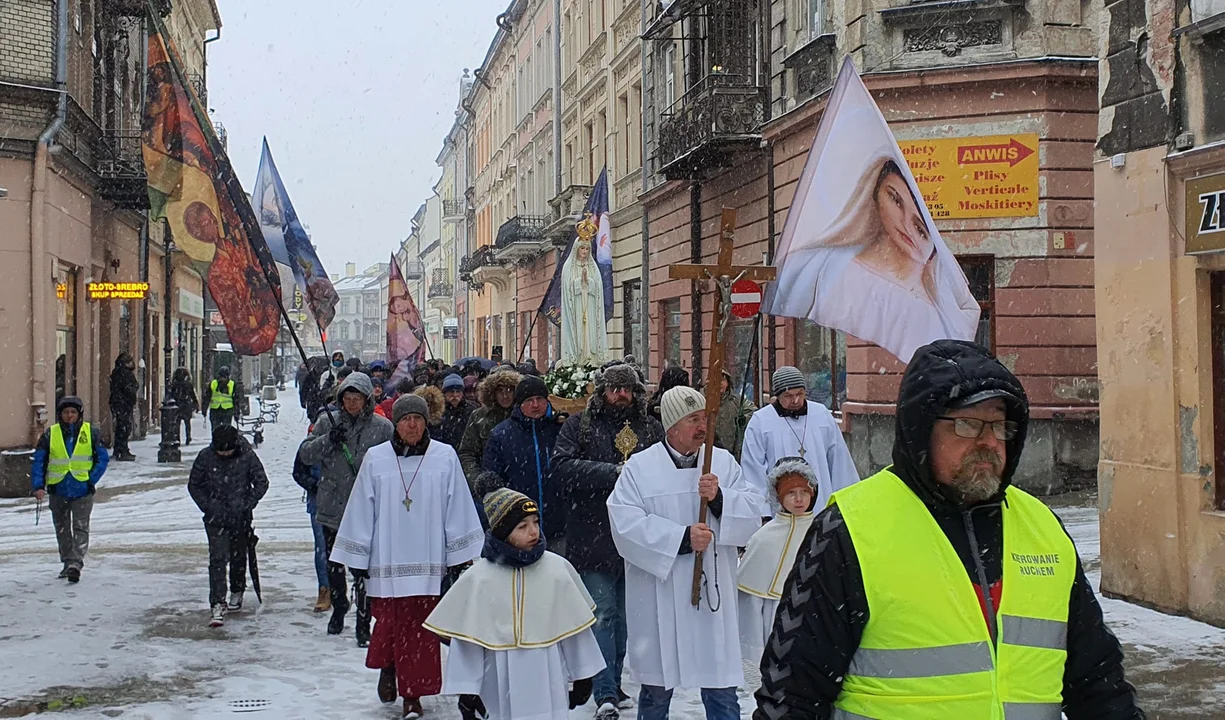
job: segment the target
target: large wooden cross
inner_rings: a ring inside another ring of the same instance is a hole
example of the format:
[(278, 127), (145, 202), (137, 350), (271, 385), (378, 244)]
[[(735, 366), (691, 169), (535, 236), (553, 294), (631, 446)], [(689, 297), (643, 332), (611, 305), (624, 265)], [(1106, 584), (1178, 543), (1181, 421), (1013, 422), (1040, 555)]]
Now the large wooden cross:
[[(671, 279), (709, 280), (714, 282), (717, 294), (714, 302), (711, 333), (709, 367), (705, 391), (707, 426), (702, 474), (708, 474), (711, 468), (715, 430), (721, 399), (721, 379), (725, 357), (725, 327), (731, 311), (731, 285), (738, 280), (744, 279), (760, 282), (773, 281), (776, 276), (775, 268), (767, 266), (740, 266), (732, 264), (737, 214), (735, 209), (725, 207), (722, 211), (720, 230), (718, 259), (716, 265), (686, 264), (669, 266), (669, 275)], [(703, 553), (695, 553), (695, 560), (691, 602), (696, 607), (700, 601)], [(708, 503), (703, 499), (700, 505), (699, 523), (707, 523)], [(694, 307), (693, 312), (700, 313), (701, 307)]]

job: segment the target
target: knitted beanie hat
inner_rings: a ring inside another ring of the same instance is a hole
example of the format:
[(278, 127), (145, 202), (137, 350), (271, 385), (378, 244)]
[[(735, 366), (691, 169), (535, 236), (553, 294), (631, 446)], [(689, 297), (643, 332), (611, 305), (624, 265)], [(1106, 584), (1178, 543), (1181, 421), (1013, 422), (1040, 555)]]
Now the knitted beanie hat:
[(505, 541), (518, 524), (528, 516), (539, 513), (539, 509), (535, 501), (523, 494), (507, 488), (499, 488), (484, 496), (483, 505), (491, 533), (499, 540)]
[(427, 402), (422, 396), (411, 394), (401, 395), (395, 402), (392, 409), (393, 423), (397, 424), (406, 416), (412, 414), (416, 414), (428, 420), (429, 416), (429, 410)]
[(701, 392), (691, 387), (685, 386), (677, 386), (666, 391), (660, 400), (660, 410), (661, 420), (665, 430), (670, 429), (681, 420), (691, 414), (705, 409), (705, 398)]
[(444, 392), (457, 391), (462, 391), (465, 386), (464, 380), (458, 374), (449, 374), (444, 378), (442, 388)]
[(537, 397), (543, 397), (547, 399), (548, 395), (548, 389), (543, 379), (536, 376), (528, 375), (522, 377), (515, 389), (515, 404), (518, 405), (530, 399)]
[(788, 390), (799, 388), (806, 388), (805, 378), (799, 369), (793, 366), (781, 366), (773, 373), (771, 394), (777, 396)]

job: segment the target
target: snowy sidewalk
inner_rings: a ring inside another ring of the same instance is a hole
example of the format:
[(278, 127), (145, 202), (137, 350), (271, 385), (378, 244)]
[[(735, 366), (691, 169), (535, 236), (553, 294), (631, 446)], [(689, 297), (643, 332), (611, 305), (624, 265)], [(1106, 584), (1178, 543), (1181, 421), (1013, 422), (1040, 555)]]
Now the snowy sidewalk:
[[(4, 662), (0, 692), (0, 718), (79, 704), (71, 717), (169, 718), (230, 716), (233, 712), (253, 712), (267, 718), (398, 718), (398, 705), (380, 705), (375, 695), (376, 672), (364, 668), (364, 653), (354, 643), (352, 613), (342, 637), (325, 636), (326, 615), (311, 612), (317, 590), (311, 554), (311, 533), (300, 490), (290, 477), (293, 455), (306, 429), (299, 410), (286, 394), (281, 422), (265, 426), (266, 443), (257, 450), (269, 474), (270, 490), (255, 514), (265, 606), (260, 608), (248, 590), (246, 611), (229, 617), (223, 630), (207, 629), (207, 545), (199, 514), (184, 489), (191, 461), (209, 437), (201, 418), (196, 418), (194, 445), (185, 447), (182, 465), (156, 465), (156, 436), (132, 445), (139, 462), (112, 464), (97, 492), (89, 554), (79, 586), (55, 579), (59, 567), (51, 518), (46, 509), (35, 528), (33, 500), (0, 500), (0, 655)], [(1168, 616), (1118, 601), (1102, 600), (1108, 622), (1128, 647), (1129, 678), (1139, 686), (1150, 718), (1225, 718), (1225, 631), (1184, 618)], [(1095, 585), (1098, 577), (1098, 525), (1092, 495), (1059, 500), (1059, 513), (1074, 536)], [(696, 693), (677, 693), (672, 716), (684, 720), (704, 716)], [(452, 698), (431, 698), (425, 703), (429, 718), (458, 718)], [(590, 720), (593, 707), (572, 710), (574, 720)], [(748, 694), (741, 694), (744, 718), (754, 709)]]

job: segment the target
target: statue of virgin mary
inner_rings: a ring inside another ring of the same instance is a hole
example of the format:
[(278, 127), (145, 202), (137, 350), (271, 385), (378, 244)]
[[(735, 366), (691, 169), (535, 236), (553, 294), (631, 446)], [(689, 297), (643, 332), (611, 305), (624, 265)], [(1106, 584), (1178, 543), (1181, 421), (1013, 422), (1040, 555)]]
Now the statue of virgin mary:
[(575, 246), (563, 265), (561, 296), (561, 363), (566, 365), (601, 364), (608, 359), (608, 347), (605, 323), (604, 297), (601, 272), (593, 257), (591, 244), (597, 228), (589, 216), (579, 224)]

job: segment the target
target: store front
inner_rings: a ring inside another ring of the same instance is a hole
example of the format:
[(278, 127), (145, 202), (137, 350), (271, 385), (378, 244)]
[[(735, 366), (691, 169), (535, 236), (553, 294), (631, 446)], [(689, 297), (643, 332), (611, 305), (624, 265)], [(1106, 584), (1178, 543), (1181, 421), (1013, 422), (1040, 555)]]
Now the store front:
[(1103, 593), (1225, 625), (1225, 561), (1221, 540), (1225, 535), (1225, 215), (1225, 146), (1218, 143), (1171, 155), (1163, 145), (1098, 162), (1095, 173), (1098, 196), (1096, 269), (1100, 376), (1102, 380), (1100, 495)]

